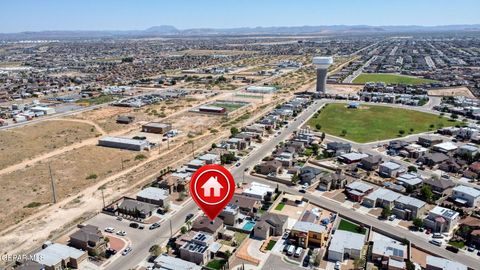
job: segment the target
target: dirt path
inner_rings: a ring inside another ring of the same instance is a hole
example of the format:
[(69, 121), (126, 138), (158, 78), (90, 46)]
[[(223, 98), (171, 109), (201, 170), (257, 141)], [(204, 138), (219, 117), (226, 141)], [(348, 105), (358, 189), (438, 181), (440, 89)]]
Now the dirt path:
[[(141, 187), (142, 183), (152, 180), (162, 168), (175, 167), (190, 159), (191, 146), (184, 143), (178, 145), (170, 144), (170, 150), (163, 149), (165, 146), (156, 151), (152, 151), (152, 155), (146, 160), (130, 168), (126, 169), (99, 182), (70, 197), (64, 199), (54, 205), (47, 206), (16, 224), (1, 232), (0, 239), (0, 253), (17, 254), (28, 251), (33, 247), (37, 247), (44, 241), (65, 233), (64, 228), (76, 225), (101, 209), (103, 204), (100, 187), (104, 187), (105, 200), (109, 202)], [(78, 147), (96, 143), (98, 139), (92, 138), (81, 142), (38, 157), (33, 160), (21, 163), (3, 170), (0, 173), (17, 170), (25, 167), (29, 164), (72, 150)], [(196, 145), (203, 145), (195, 151), (198, 152), (208, 149), (212, 144), (229, 135), (229, 130), (214, 134), (208, 133), (192, 139)], [(243, 125), (255, 121), (257, 117), (263, 115), (273, 108), (280, 99), (272, 102), (265, 108), (260, 110), (252, 117), (241, 124)], [(238, 91), (238, 90), (229, 91), (200, 102), (201, 104), (215, 100), (224, 99)], [(138, 128), (139, 122), (126, 130), (119, 131), (109, 135), (122, 134)], [(175, 112), (162, 120), (188, 112), (191, 107)], [(288, 95), (293, 96), (293, 92)]]
[(102, 135), (106, 135), (107, 134), (102, 127), (101, 127), (96, 123), (92, 121), (88, 120), (71, 118), (53, 118), (51, 119), (47, 119), (47, 121), (66, 121), (83, 123), (91, 125), (95, 127), (97, 131), (101, 133)]

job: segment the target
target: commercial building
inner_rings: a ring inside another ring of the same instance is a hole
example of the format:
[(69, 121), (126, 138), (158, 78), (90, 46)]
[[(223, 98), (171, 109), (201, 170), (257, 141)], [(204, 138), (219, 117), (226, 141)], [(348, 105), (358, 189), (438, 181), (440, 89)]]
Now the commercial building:
[(171, 130), (172, 129), (172, 125), (158, 122), (151, 122), (144, 125), (142, 125), (142, 132), (152, 133), (159, 134), (163, 134)]
[(53, 108), (40, 106), (36, 106), (31, 108), (30, 107), (30, 111), (35, 112), (33, 113), (37, 113), (39, 112), (45, 115), (50, 115), (55, 113), (57, 111)]
[(137, 193), (136, 199), (139, 201), (157, 205), (161, 207), (165, 207), (169, 205), (170, 201), (169, 190), (153, 187), (147, 187)]
[(341, 230), (337, 230), (332, 236), (328, 250), (328, 260), (333, 261), (339, 261), (341, 262), (345, 259), (356, 259), (360, 257), (362, 249), (365, 243), (365, 235)]
[(246, 91), (249, 92), (254, 93), (269, 94), (277, 91), (277, 88), (272, 86), (250, 86), (246, 88)]
[(54, 243), (41, 250), (41, 251), (35, 254), (34, 257), (38, 263), (45, 265), (45, 270), (54, 270), (63, 269), (68, 267), (73, 268), (78, 268), (80, 263), (87, 258), (87, 252), (71, 247), (62, 244)]
[(137, 151), (148, 150), (150, 149), (150, 145), (149, 141), (145, 140), (139, 140), (127, 138), (107, 136), (100, 139), (98, 144), (101, 146), (129, 150)]
[(220, 114), (224, 114), (226, 113), (226, 109), (222, 107), (212, 106), (201, 106), (198, 108), (199, 112), (211, 113)]

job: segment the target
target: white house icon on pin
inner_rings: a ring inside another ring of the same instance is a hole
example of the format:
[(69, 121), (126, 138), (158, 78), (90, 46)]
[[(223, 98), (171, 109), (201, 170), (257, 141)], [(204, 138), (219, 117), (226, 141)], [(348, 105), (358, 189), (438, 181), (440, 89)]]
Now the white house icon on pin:
[(220, 190), (224, 188), (218, 181), (217, 177), (213, 177), (212, 175), (201, 187), (202, 190), (203, 188), (204, 196), (207, 197), (211, 197), (211, 191), (213, 188), (213, 197), (220, 197)]

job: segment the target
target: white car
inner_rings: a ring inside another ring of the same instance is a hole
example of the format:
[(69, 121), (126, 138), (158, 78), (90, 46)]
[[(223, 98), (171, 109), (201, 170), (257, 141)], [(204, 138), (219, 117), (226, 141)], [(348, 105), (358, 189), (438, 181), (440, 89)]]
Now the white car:
[(127, 247), (124, 251), (123, 249), (122, 255), (125, 256), (132, 251), (132, 248), (131, 247)]
[(341, 264), (338, 260), (335, 264), (334, 270), (335, 269), (336, 270), (340, 270), (341, 268)]
[(120, 236), (125, 236), (128, 234), (124, 231), (118, 231), (116, 234)]
[(115, 229), (111, 227), (107, 227), (107, 229), (106, 227), (104, 231), (110, 233), (114, 233), (115, 231)]

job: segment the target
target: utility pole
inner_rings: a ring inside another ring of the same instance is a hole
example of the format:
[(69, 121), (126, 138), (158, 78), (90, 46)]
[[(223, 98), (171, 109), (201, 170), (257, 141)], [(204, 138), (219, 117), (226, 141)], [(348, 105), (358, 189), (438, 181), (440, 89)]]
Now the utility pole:
[(51, 168), (51, 164), (49, 163), (48, 165), (50, 177), (51, 179), (51, 184), (53, 199), (53, 203), (56, 203), (57, 201), (56, 195), (55, 184)]
[(103, 208), (105, 208), (106, 207), (104, 194), (103, 187), (101, 190), (103, 204)]
[(194, 159), (195, 158), (194, 147), (194, 141), (191, 141), (192, 147), (192, 158)]
[(171, 219), (169, 219), (170, 231), (171, 236), (169, 237), (172, 238), (173, 236), (172, 223)]

